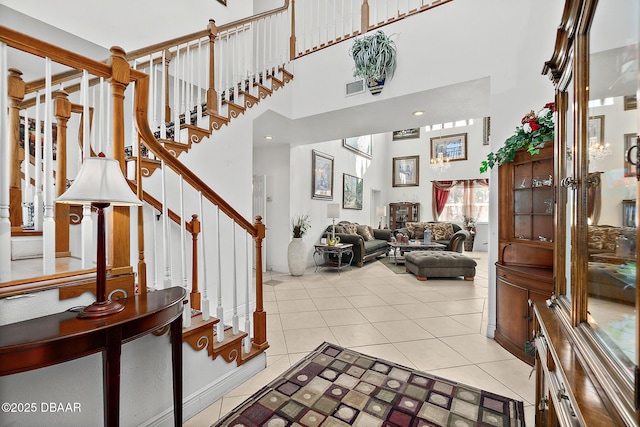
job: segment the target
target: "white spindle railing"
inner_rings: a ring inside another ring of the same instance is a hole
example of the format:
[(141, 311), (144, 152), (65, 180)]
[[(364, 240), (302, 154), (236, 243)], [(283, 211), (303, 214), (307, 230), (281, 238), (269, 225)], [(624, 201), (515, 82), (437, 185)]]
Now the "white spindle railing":
[(8, 70), (7, 53), (8, 49), (6, 43), (0, 42), (0, 159), (6, 159), (4, 164), (0, 168), (0, 281), (7, 281), (11, 280), (11, 231), (10, 214), (9, 210), (10, 206), (10, 170), (6, 163), (10, 157), (11, 149), (9, 135), (9, 122), (7, 114), (5, 113), (8, 109)]
[(44, 209), (43, 232), (43, 275), (52, 275), (55, 271), (55, 259), (56, 255), (55, 240), (54, 186), (53, 171), (53, 146), (51, 124), (52, 126), (52, 81), (51, 58), (45, 58), (45, 85), (44, 128), (44, 154), (43, 158), (44, 170)]

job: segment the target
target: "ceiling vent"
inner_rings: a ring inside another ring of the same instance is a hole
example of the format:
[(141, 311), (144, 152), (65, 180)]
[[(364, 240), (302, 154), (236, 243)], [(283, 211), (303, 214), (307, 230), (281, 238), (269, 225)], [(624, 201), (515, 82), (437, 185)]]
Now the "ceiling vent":
[(365, 80), (361, 79), (353, 82), (347, 83), (345, 86), (345, 96), (350, 96), (355, 95), (361, 93), (363, 93), (365, 89), (364, 81)]

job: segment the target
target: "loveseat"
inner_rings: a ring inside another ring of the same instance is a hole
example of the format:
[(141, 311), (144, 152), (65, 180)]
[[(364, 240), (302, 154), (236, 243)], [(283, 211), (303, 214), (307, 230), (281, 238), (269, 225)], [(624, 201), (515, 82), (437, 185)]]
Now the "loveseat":
[[(387, 253), (388, 249), (388, 243), (391, 239), (391, 230), (387, 229), (377, 229), (370, 226), (357, 224), (346, 221), (341, 221), (335, 225), (335, 235), (340, 238), (340, 243), (349, 243), (353, 244), (353, 257), (352, 264), (356, 264), (358, 267), (362, 267), (364, 262), (371, 260)], [(332, 225), (328, 225), (323, 236), (325, 238), (332, 236)], [(348, 262), (350, 257), (345, 257), (343, 261)]]
[(605, 225), (589, 225), (587, 232), (587, 242), (589, 255), (604, 253), (615, 253), (616, 249), (616, 240), (620, 235), (624, 235), (628, 240), (629, 247), (632, 253), (635, 249), (636, 245), (636, 228)]
[(457, 224), (448, 222), (408, 222), (407, 227), (396, 230), (396, 233), (401, 233), (406, 235), (411, 239), (423, 240), (425, 228), (431, 229), (431, 238), (432, 242), (444, 244), (446, 246), (444, 250), (463, 253), (463, 242), (470, 237), (470, 233), (462, 228)]

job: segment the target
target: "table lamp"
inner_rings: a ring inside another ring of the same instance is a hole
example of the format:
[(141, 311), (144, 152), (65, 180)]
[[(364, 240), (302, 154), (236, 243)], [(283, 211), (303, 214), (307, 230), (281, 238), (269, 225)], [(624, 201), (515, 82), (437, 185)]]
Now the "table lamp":
[(339, 217), (340, 213), (340, 205), (338, 204), (328, 204), (327, 207), (327, 217), (332, 219), (332, 225), (333, 223), (332, 232), (332, 240), (335, 240), (335, 218)]
[(380, 218), (380, 220), (378, 229), (381, 229), (382, 227), (382, 218), (387, 216), (386, 209), (387, 208), (384, 204), (383, 206), (378, 206), (376, 209), (376, 213)]
[(104, 209), (111, 205), (122, 206), (143, 205), (131, 190), (123, 175), (118, 161), (104, 157), (104, 153), (100, 153), (98, 157), (85, 158), (77, 177), (65, 193), (56, 199), (56, 203), (77, 204), (90, 204), (97, 209), (97, 249), (96, 272), (96, 301), (80, 311), (77, 318), (95, 318), (116, 313), (123, 310), (125, 306), (115, 301), (107, 300), (106, 291), (106, 261), (105, 238), (105, 224)]

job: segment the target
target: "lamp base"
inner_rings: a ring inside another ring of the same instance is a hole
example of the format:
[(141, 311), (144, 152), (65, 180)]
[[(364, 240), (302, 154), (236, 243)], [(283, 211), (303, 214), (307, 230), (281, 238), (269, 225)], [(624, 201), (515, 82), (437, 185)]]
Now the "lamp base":
[(107, 300), (100, 302), (97, 301), (92, 304), (85, 307), (78, 313), (77, 318), (96, 318), (100, 317), (114, 314), (124, 310), (124, 305), (123, 305), (116, 301)]

